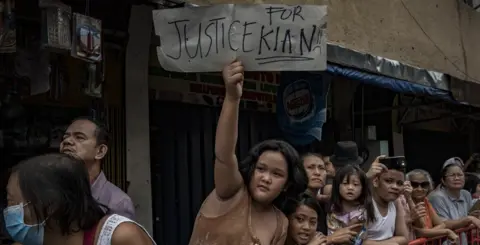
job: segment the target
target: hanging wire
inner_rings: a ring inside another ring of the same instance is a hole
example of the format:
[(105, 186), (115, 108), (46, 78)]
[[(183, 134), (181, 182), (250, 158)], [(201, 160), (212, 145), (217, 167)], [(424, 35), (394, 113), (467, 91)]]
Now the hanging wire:
[(454, 62), (451, 59), (439, 46), (433, 39), (425, 30), (422, 26), (419, 21), (413, 14), (407, 6), (404, 0), (401, 0), (403, 7), (407, 12), (415, 23), (423, 33), (435, 47), (444, 57), (456, 70), (467, 78), (474, 82), (479, 83), (480, 83), (480, 81), (468, 75), (467, 72), (462, 69)]
[(88, 16), (89, 16), (90, 6), (90, 0), (86, 0), (85, 5), (85, 15)]

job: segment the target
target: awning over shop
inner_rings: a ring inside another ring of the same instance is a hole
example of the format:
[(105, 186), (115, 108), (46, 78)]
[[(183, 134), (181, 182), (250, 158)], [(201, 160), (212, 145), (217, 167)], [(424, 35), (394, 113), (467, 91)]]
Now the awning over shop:
[(329, 72), (335, 75), (339, 75), (344, 76), (348, 78), (360, 81), (364, 83), (369, 84), (391, 90), (398, 93), (405, 93), (410, 94), (430, 96), (444, 100), (457, 103), (455, 102), (457, 101), (453, 99), (449, 91), (429, 86), (427, 86), (407, 81), (366, 72), (360, 71), (356, 69), (344, 67), (337, 65), (329, 63), (327, 68)]
[(441, 73), (407, 65), (398, 61), (360, 52), (332, 44), (328, 44), (327, 56), (328, 61), (334, 63), (367, 71), (375, 74), (379, 74), (421, 85), (444, 90), (449, 90), (449, 77)]

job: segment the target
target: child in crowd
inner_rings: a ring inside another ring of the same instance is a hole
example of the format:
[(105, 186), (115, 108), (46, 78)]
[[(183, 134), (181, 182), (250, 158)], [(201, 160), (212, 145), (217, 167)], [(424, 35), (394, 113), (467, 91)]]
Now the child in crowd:
[(322, 160), (325, 164), (326, 169), (327, 173), (327, 180), (326, 184), (323, 189), (322, 196), (320, 196), (319, 200), (325, 203), (328, 203), (330, 199), (332, 191), (332, 184), (336, 174), (336, 169), (339, 169), (350, 164), (359, 166), (363, 163), (363, 159), (358, 155), (358, 148), (356, 143), (352, 141), (340, 141), (335, 145), (333, 155), (331, 156), (323, 156)]
[(326, 244), (327, 242), (326, 236), (321, 233), (316, 231), (317, 223), (321, 218), (321, 207), (315, 198), (305, 193), (299, 200), (293, 199), (289, 199), (286, 203), (283, 210), (289, 221), (289, 225), (288, 229), (287, 238), (285, 245), (301, 245), (312, 244), (319, 245)]
[(381, 156), (377, 158), (372, 164), (367, 174), (373, 186), (372, 192), (375, 217), (375, 222), (369, 222), (367, 230), (367, 238), (363, 245), (404, 245), (408, 244), (408, 231), (405, 220), (405, 214), (399, 201), (398, 198), (403, 191), (405, 178), (404, 169), (389, 169), (384, 165), (380, 163)]
[[(356, 165), (348, 165), (336, 171), (336, 175), (333, 181), (333, 186), (331, 198), (332, 205), (331, 210), (327, 217), (328, 233), (330, 236), (337, 230), (348, 227), (352, 228), (352, 226), (358, 231), (367, 223), (374, 223), (375, 221), (374, 208), (371, 193), (365, 173)], [(355, 239), (354, 232), (352, 232), (349, 238), (351, 240)]]
[(297, 151), (286, 142), (277, 140), (269, 140), (259, 143), (251, 149), (244, 160), (239, 162), (235, 153), (238, 136), (238, 125), (241, 95), (243, 90), (244, 68), (241, 62), (237, 61), (225, 67), (222, 74), (226, 89), (226, 93), (218, 123), (215, 140), (214, 190), (210, 193), (202, 205), (197, 216), (190, 240), (190, 245), (208, 245), (215, 244), (242, 245), (246, 244), (263, 245), (284, 245), (288, 227), (288, 220), (278, 208), (289, 198), (296, 198), (299, 194), (304, 192), (307, 186), (307, 176), (303, 167)]

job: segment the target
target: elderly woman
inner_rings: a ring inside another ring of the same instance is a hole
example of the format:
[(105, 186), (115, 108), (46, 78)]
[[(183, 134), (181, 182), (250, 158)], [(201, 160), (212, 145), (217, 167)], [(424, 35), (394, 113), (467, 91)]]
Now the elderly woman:
[[(473, 225), (480, 229), (480, 220), (469, 213), (469, 211), (473, 205), (472, 195), (467, 191), (463, 189), (465, 184), (465, 175), (463, 171), (463, 163), (457, 159), (459, 158), (449, 158), (444, 164), (441, 170), (441, 186), (429, 194), (428, 199), (434, 209), (440, 218), (444, 219), (444, 222), (447, 227), (453, 230)], [(467, 244), (466, 235), (462, 233), (462, 244)]]
[(416, 205), (421, 204), (425, 207), (426, 215), (423, 220), (424, 228), (413, 227), (417, 236), (418, 237), (422, 237), (429, 238), (441, 236), (447, 236), (451, 240), (455, 240), (458, 238), (456, 234), (446, 226), (442, 219), (439, 217), (428, 200), (427, 196), (433, 189), (433, 182), (429, 173), (420, 169), (416, 169), (406, 174), (407, 181), (409, 181), (412, 188), (412, 191), (410, 196), (413, 201)]

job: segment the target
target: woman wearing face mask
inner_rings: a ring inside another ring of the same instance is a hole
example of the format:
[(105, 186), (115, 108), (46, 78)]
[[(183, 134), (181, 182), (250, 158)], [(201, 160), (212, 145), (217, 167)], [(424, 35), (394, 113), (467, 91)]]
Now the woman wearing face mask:
[(287, 240), (286, 239), (285, 245), (322, 245), (327, 244), (327, 238), (320, 232), (316, 231), (318, 220), (323, 218), (319, 216), (320, 206), (315, 198), (305, 193), (299, 200), (293, 199), (288, 200), (285, 205), (283, 210), (289, 221)]
[[(446, 161), (443, 166), (441, 172), (442, 176), (441, 181), (441, 186), (429, 194), (428, 199), (432, 206), (435, 210), (439, 217), (445, 220), (444, 222), (446, 226), (453, 230), (465, 227), (472, 224), (479, 228), (480, 228), (480, 220), (473, 216), (470, 216), (469, 211), (473, 204), (471, 193), (463, 189), (465, 182), (465, 176), (461, 162), (456, 158), (451, 158)], [(467, 244), (466, 236), (462, 233), (462, 244)]]
[(298, 154), (294, 148), (286, 142), (275, 140), (265, 141), (253, 147), (243, 161), (238, 164), (235, 152), (238, 135), (238, 116), (244, 76), (243, 72), (244, 68), (240, 61), (236, 61), (224, 67), (223, 76), (226, 89), (226, 93), (217, 127), (215, 143), (215, 163), (214, 174), (215, 188), (204, 201), (196, 219), (189, 245), (204, 245), (217, 244), (240, 245), (250, 244), (263, 245), (283, 245), (286, 238), (288, 221), (283, 213), (276, 208), (274, 204), (281, 205), (287, 197), (295, 198), (307, 188), (307, 178)]
[(3, 212), (5, 224), (7, 231), (16, 242), (26, 245), (120, 245), (126, 244), (145, 245), (155, 244), (151, 238), (142, 227), (130, 220), (118, 215), (108, 216), (99, 204), (93, 199), (87, 171), (82, 161), (63, 154), (49, 154), (29, 159), (19, 164), (13, 169), (7, 185), (7, 192), (8, 206)]
[(443, 236), (447, 236), (451, 241), (455, 241), (459, 238), (453, 231), (448, 228), (442, 220), (437, 214), (430, 203), (427, 198), (428, 193), (433, 190), (433, 182), (429, 173), (423, 170), (419, 169), (415, 169), (407, 173), (406, 178), (410, 183), (412, 187), (412, 191), (409, 197), (412, 199), (415, 204), (420, 204), (424, 206), (426, 210), (426, 215), (423, 220), (424, 228), (413, 227), (416, 232), (417, 237), (431, 238), (436, 237)]

